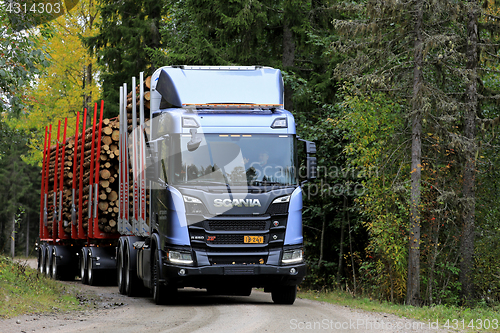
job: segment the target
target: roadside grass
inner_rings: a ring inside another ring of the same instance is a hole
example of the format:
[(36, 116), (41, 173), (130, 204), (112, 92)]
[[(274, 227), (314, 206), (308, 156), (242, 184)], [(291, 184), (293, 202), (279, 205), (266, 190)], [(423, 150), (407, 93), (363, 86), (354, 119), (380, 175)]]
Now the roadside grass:
[(297, 297), (340, 305), (372, 312), (380, 312), (393, 314), (400, 317), (410, 318), (421, 321), (425, 323), (438, 323), (440, 328), (452, 330), (459, 330), (485, 332), (498, 332), (500, 328), (500, 305), (490, 306), (480, 304), (472, 308), (444, 305), (439, 305), (416, 307), (375, 300), (365, 297), (353, 297), (351, 294), (344, 291), (335, 290), (326, 292), (308, 291), (300, 291)]
[(0, 255), (0, 319), (9, 318), (24, 314), (47, 312), (69, 311), (78, 309), (79, 303), (73, 292), (64, 287), (61, 283), (46, 277), (24, 264), (16, 262), (9, 258)]

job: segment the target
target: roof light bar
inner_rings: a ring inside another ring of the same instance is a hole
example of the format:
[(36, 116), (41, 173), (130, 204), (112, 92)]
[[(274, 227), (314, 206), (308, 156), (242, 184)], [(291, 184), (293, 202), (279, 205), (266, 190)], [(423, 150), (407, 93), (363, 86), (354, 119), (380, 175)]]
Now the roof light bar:
[(253, 109), (257, 108), (264, 109), (283, 108), (283, 104), (234, 104), (230, 103), (226, 104), (213, 104), (209, 103), (211, 104), (183, 104), (184, 107), (194, 107), (200, 109)]

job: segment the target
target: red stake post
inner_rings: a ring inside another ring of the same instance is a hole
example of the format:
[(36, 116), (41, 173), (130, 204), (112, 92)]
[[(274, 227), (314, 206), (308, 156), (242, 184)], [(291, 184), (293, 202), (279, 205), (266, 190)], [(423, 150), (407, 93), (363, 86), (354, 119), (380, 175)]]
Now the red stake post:
[(86, 126), (87, 110), (85, 107), (84, 112), (83, 124), (81, 138), (81, 145), (80, 164), (79, 187), (78, 213), (77, 237), (80, 239), (86, 239), (87, 237), (85, 232), (83, 228), (83, 190), (84, 162), (84, 158), (85, 138)]
[(63, 187), (64, 175), (65, 153), (66, 144), (67, 126), (67, 118), (65, 119), (64, 128), (62, 145), (61, 154), (61, 164), (59, 182), (59, 206), (58, 229), (58, 235), (60, 239), (69, 239), (69, 235), (64, 232), (63, 217), (62, 213), (63, 207), (63, 201), (62, 203), (63, 195)]
[(47, 144), (46, 161), (46, 167), (44, 183), (44, 196), (45, 204), (44, 202), (45, 210), (44, 219), (43, 223), (42, 238), (47, 241), (51, 239), (49, 239), (49, 234), (47, 226), (48, 221), (48, 199), (49, 177), (50, 154), (51, 148), (50, 150), (51, 139), (52, 125), (50, 125), (49, 128)]
[(44, 223), (44, 219), (46, 216), (45, 193), (45, 175), (46, 171), (45, 170), (47, 162), (46, 161), (47, 142), (48, 136), (48, 127), (46, 126), (45, 132), (44, 147), (43, 151), (42, 168), (41, 188), (40, 205), (40, 223), (39, 227), (40, 233), (40, 238), (45, 238), (43, 237)]
[(71, 225), (71, 235), (73, 239), (78, 239), (77, 228), (77, 217), (78, 213), (76, 207), (77, 209), (76, 196), (76, 184), (77, 176), (76, 178), (77, 166), (77, 154), (78, 142), (79, 122), (80, 114), (81, 113), (77, 112), (77, 116), (75, 130), (74, 154), (73, 167), (72, 190), (72, 197), (71, 220), (72, 218)]
[(54, 242), (56, 241), (58, 232), (57, 224), (58, 220), (57, 201), (57, 188), (58, 174), (59, 146), (61, 122), (59, 119), (58, 124), (58, 128), (56, 144), (55, 152), (54, 157), (55, 161), (54, 168), (54, 172), (53, 195), (53, 208), (52, 229), (52, 238)]

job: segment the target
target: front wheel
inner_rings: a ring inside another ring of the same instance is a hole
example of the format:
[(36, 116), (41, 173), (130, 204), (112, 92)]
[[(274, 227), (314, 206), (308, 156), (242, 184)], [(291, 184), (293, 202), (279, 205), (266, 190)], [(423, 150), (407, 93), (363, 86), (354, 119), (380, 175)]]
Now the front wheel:
[(271, 292), (272, 299), (274, 303), (279, 304), (286, 304), (290, 305), (293, 304), (296, 298), (297, 291), (297, 287), (294, 285), (292, 286), (282, 286), (274, 288)]
[(170, 301), (172, 301), (175, 296), (177, 290), (165, 284), (160, 282), (161, 278), (160, 273), (160, 264), (159, 257), (157, 249), (154, 256), (153, 272), (153, 299), (157, 305), (162, 305), (166, 304)]

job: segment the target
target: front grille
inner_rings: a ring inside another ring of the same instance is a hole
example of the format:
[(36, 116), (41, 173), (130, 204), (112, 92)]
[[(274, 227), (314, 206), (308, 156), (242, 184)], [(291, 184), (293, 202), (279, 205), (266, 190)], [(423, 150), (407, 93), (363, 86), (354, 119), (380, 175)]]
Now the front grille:
[(267, 212), (267, 213), (272, 215), (277, 214), (286, 214), (288, 211), (288, 203), (279, 203), (275, 204), (271, 204), (268, 209)]
[(266, 263), (269, 255), (263, 255), (261, 256), (210, 256), (209, 261), (211, 265), (261, 265)]
[(224, 275), (251, 275), (255, 274), (255, 269), (252, 267), (224, 267)]
[(266, 220), (244, 221), (232, 220), (234, 221), (226, 220), (208, 220), (208, 229), (206, 230), (213, 231), (250, 231), (255, 230), (259, 231), (268, 229)]

